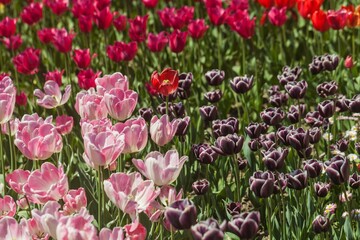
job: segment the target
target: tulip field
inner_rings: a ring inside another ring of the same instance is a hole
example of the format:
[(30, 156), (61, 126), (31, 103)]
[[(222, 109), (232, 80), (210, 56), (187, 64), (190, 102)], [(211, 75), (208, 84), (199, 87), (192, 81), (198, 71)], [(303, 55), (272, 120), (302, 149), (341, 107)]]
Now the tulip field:
[(336, 240), (360, 238), (360, 1), (349, 0), (112, 0), (0, 0), (0, 240), (166, 240), (295, 239)]

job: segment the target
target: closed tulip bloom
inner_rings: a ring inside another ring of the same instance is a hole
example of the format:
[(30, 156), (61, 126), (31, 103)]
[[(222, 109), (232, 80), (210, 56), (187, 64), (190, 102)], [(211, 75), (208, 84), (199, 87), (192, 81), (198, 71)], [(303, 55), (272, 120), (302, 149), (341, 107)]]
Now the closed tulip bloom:
[(21, 20), (25, 23), (29, 25), (32, 25), (36, 23), (42, 19), (43, 15), (43, 7), (42, 3), (36, 2), (38, 3), (32, 3), (24, 8), (20, 14)]
[(246, 39), (250, 39), (255, 33), (255, 24), (256, 16), (251, 19), (247, 11), (246, 10), (244, 11), (238, 11), (233, 17), (229, 17), (228, 21), (227, 22), (232, 30), (238, 33), (242, 38)]
[(93, 16), (81, 15), (80, 17), (79, 15), (78, 22), (79, 30), (84, 33), (90, 33), (92, 31), (93, 23)]
[(314, 178), (318, 177), (322, 173), (323, 167), (323, 166), (322, 162), (318, 161), (314, 159), (312, 159), (304, 162), (302, 163), (304, 164), (303, 169), (307, 171), (307, 173), (310, 178)]
[(212, 86), (216, 86), (221, 85), (225, 78), (225, 72), (221, 70), (217, 69), (213, 69), (211, 70), (206, 72), (205, 74), (205, 78), (208, 84)]
[(268, 125), (273, 126), (278, 125), (285, 117), (285, 113), (279, 108), (268, 108), (266, 109), (260, 113), (260, 116), (264, 122)]
[(159, 74), (156, 70), (152, 73), (150, 81), (151, 81), (151, 85), (155, 92), (162, 94), (164, 96), (168, 96), (176, 91), (178, 87), (179, 78), (178, 71), (174, 70), (170, 68), (166, 68), (160, 73)]
[(188, 32), (181, 32), (180, 30), (176, 29), (169, 35), (169, 46), (171, 51), (175, 53), (178, 53), (183, 51), (185, 47), (186, 43), (187, 36)]
[(69, 0), (45, 0), (44, 3), (47, 7), (49, 7), (54, 14), (59, 15), (60, 15), (67, 11), (68, 9), (69, 4)]
[(180, 140), (183, 141), (185, 140), (185, 136), (187, 133), (189, 128), (190, 122), (190, 117), (188, 116), (184, 117), (186, 118), (180, 119), (179, 118), (179, 122), (177, 130), (175, 134), (177, 136), (179, 136)]
[(324, 118), (322, 117), (318, 111), (312, 111), (314, 112), (309, 112), (306, 114), (305, 121), (308, 124), (313, 127), (320, 127), (322, 126), (324, 122)]
[(171, 223), (171, 225), (177, 229), (181, 230), (186, 229), (190, 229), (190, 227), (196, 223), (196, 215), (197, 213), (195, 205), (191, 201), (187, 199), (182, 199), (184, 200), (179, 200), (174, 202), (168, 207), (166, 208), (165, 215), (166, 219)]
[(326, 172), (332, 183), (336, 185), (339, 185), (348, 181), (350, 173), (350, 169), (349, 160), (346, 158), (339, 155), (334, 157), (329, 161), (331, 162), (326, 163), (327, 167), (326, 168)]
[(80, 88), (87, 90), (91, 88), (92, 88), (96, 87), (95, 80), (101, 73), (102, 72), (95, 72), (91, 69), (90, 68), (85, 70), (84, 69), (80, 70), (77, 76), (78, 80), (78, 84)]
[(166, 32), (163, 31), (157, 34), (149, 33), (147, 39), (147, 45), (150, 51), (155, 52), (160, 52), (165, 48), (168, 43), (168, 37)]
[(216, 90), (209, 92), (208, 92), (204, 94), (204, 98), (211, 103), (215, 103), (220, 101), (223, 95), (221, 90), (220, 89), (216, 89)]
[(159, 189), (156, 190), (155, 187), (154, 182), (150, 180), (143, 180), (140, 173), (134, 172), (129, 174), (123, 173), (117, 173), (111, 174), (110, 178), (104, 181), (104, 189), (106, 194), (113, 203), (124, 212), (128, 214), (132, 217), (135, 217), (136, 213), (140, 213), (146, 210), (152, 201), (156, 199), (159, 194)]
[(225, 136), (229, 134), (233, 134), (238, 132), (239, 128), (239, 120), (233, 117), (229, 117), (229, 118), (221, 120), (214, 120), (212, 123), (212, 128), (215, 139), (221, 136)]
[(142, 0), (142, 4), (143, 3), (145, 7), (150, 8), (155, 8), (158, 3), (158, 0)]
[(173, 138), (177, 130), (178, 124), (179, 124), (179, 120), (175, 119), (170, 122), (169, 116), (167, 115), (162, 115), (160, 119), (159, 119), (156, 115), (152, 117), (150, 125), (150, 134), (153, 141), (159, 146), (163, 146), (170, 142)]
[(41, 42), (45, 44), (51, 43), (53, 39), (56, 29), (54, 28), (44, 28), (37, 31), (37, 35), (40, 41)]
[(125, 145), (124, 139), (125, 135), (112, 130), (107, 129), (99, 132), (89, 132), (85, 133), (84, 138), (84, 152), (83, 157), (86, 163), (91, 167), (95, 169), (99, 169), (99, 167), (107, 167), (113, 163), (119, 156), (123, 150)]
[(352, 56), (350, 55), (348, 56), (347, 56), (344, 62), (344, 66), (349, 69), (350, 69), (354, 66), (354, 62)]
[(196, 195), (202, 195), (206, 194), (207, 190), (208, 192), (209, 186), (210, 184), (208, 180), (204, 179), (200, 179), (202, 180), (198, 180), (194, 182), (193, 182), (192, 186), (192, 190), (194, 191)]
[(288, 149), (283, 149), (279, 148), (277, 149), (270, 149), (265, 152), (263, 152), (263, 159), (264, 163), (268, 170), (272, 171), (277, 170), (279, 170), (284, 166), (285, 160), (288, 154)]
[(17, 72), (27, 75), (32, 75), (38, 72), (38, 68), (40, 63), (40, 50), (38, 49), (30, 48), (26, 48), (24, 51), (17, 55), (12, 59), (12, 61), (15, 67)]
[(0, 110), (1, 108), (0, 117), (0, 124), (3, 124), (8, 122), (11, 118), (15, 107), (16, 95), (16, 89), (10, 77), (4, 77), (0, 82)]
[(63, 29), (56, 29), (52, 40), (52, 44), (53, 44), (56, 50), (62, 53), (66, 53), (71, 51), (72, 47), (72, 43), (73, 39), (75, 36), (75, 34), (71, 32), (69, 34), (65, 28), (61, 28)]
[(237, 215), (241, 213), (241, 209), (242, 205), (240, 202), (231, 202), (227, 204), (226, 205), (226, 209), (228, 213), (232, 216)]
[(195, 156), (200, 162), (201, 163), (205, 164), (209, 164), (213, 162), (218, 158), (218, 154), (207, 144), (206, 143), (204, 144), (196, 144), (192, 146), (192, 150)]
[(106, 118), (108, 114), (108, 113), (105, 102), (103, 96), (96, 94), (95, 90), (91, 88), (87, 91), (84, 90), (80, 92), (76, 95), (75, 109), (80, 116), (80, 117), (88, 120), (92, 120)]
[(360, 175), (359, 175), (355, 173), (352, 174), (354, 175), (351, 175), (349, 179), (349, 183), (350, 187), (354, 189), (358, 189), (360, 186)]
[(191, 229), (192, 235), (195, 240), (222, 240), (224, 237), (224, 232), (226, 228), (226, 221), (224, 221), (220, 226), (216, 219), (210, 218), (205, 221), (202, 221), (191, 227)]
[(30, 174), (30, 171), (27, 170), (17, 169), (13, 171), (13, 172), (6, 175), (6, 181), (12, 190), (21, 195), (24, 194), (23, 187), (27, 182), (28, 178)]
[(265, 198), (269, 197), (273, 193), (274, 187), (275, 177), (273, 173), (269, 171), (265, 172), (259, 171), (252, 174), (254, 175), (250, 177), (249, 182), (250, 186), (250, 190), (253, 191), (256, 196), (261, 198)]
[(207, 7), (207, 13), (212, 24), (216, 26), (218, 26), (224, 24), (227, 19), (229, 15), (229, 11), (228, 11), (220, 6), (216, 6), (212, 7)]
[(116, 227), (111, 230), (107, 228), (103, 227), (105, 228), (102, 228), (99, 234), (99, 240), (124, 240), (124, 233), (122, 227)]
[(299, 67), (290, 68), (289, 66), (284, 66), (282, 70), (282, 73), (277, 76), (278, 79), (280, 84), (284, 86), (289, 82), (292, 82), (297, 81), (300, 76), (302, 72), (302, 69)]
[(360, 113), (360, 94), (358, 94), (354, 96), (347, 104), (350, 111), (350, 112), (355, 113)]
[(274, 7), (272, 7), (268, 13), (268, 18), (272, 25), (273, 24), (275, 26), (280, 26), (284, 25), (287, 19), (286, 15), (287, 7), (278, 8)]
[(324, 82), (318, 85), (316, 89), (317, 92), (319, 96), (325, 98), (329, 96), (334, 95), (336, 93), (338, 89), (338, 84), (334, 81), (330, 81), (332, 82)]
[(44, 120), (35, 113), (31, 115), (24, 115), (18, 125), (17, 131), (15, 135), (15, 139), (14, 143), (25, 157), (32, 160), (45, 160), (51, 157), (52, 153), (57, 153), (61, 151), (63, 145), (61, 135), (57, 132), (56, 128), (52, 123), (52, 117), (48, 117), (48, 118)]
[(296, 99), (300, 99), (304, 97), (307, 89), (308, 85), (306, 81), (302, 80), (303, 81), (295, 82), (289, 82), (285, 85), (285, 89), (288, 93), (290, 97)]
[(261, 213), (253, 211), (255, 212), (245, 212), (238, 215), (233, 216), (231, 220), (228, 223), (228, 231), (229, 231), (235, 234), (239, 237), (245, 239), (251, 239), (255, 237), (258, 231), (260, 223), (260, 214)]
[(327, 31), (330, 27), (329, 22), (328, 24), (327, 14), (323, 11), (319, 9), (312, 14), (311, 19), (314, 29), (316, 29), (318, 31), (323, 32)]
[(96, 9), (94, 16), (95, 23), (98, 27), (100, 29), (104, 30), (108, 29), (111, 25), (113, 20), (113, 14), (110, 9), (110, 7), (106, 7), (102, 9)]
[(137, 52), (138, 47), (136, 42), (131, 42), (127, 44), (128, 43), (120, 42), (116, 42), (112, 45), (108, 45), (106, 50), (107, 54), (107, 55), (112, 61), (116, 62), (127, 61), (131, 61), (135, 56)]
[(70, 85), (66, 85), (64, 94), (62, 95), (58, 84), (54, 81), (49, 80), (51, 81), (46, 81), (44, 85), (44, 91), (43, 93), (40, 89), (36, 89), (34, 92), (34, 96), (38, 97), (37, 102), (38, 105), (47, 109), (52, 109), (57, 107), (63, 105), (69, 100), (71, 92), (71, 87)]
[(80, 120), (81, 132), (82, 137), (84, 137), (85, 134), (89, 132), (95, 132), (97, 133), (109, 130), (112, 128), (112, 123), (110, 119), (106, 118), (101, 118), (103, 119), (98, 119), (92, 120), (82, 119)]
[(347, 17), (347, 12), (345, 9), (341, 9), (336, 11), (332, 10), (328, 10), (327, 15), (327, 20), (329, 24), (329, 25), (332, 29), (337, 30), (343, 29), (346, 25)]
[(200, 117), (206, 122), (208, 122), (212, 121), (216, 119), (218, 115), (218, 111), (216, 106), (212, 105), (208, 106), (203, 106), (199, 108), (200, 113)]
[(9, 38), (10, 37), (16, 33), (16, 25), (17, 19), (12, 18), (8, 17), (6, 17), (0, 21), (0, 36)]
[(21, 45), (22, 43), (22, 39), (20, 35), (14, 35), (7, 38), (3, 38), (2, 41), (7, 49), (10, 50), (14, 51), (18, 49)]
[(95, 54), (94, 53), (92, 57), (90, 54), (90, 50), (88, 49), (76, 49), (73, 54), (72, 57), (77, 66), (82, 69), (85, 69), (90, 66), (91, 62), (91, 59), (97, 55)]
[(239, 153), (241, 150), (244, 142), (244, 138), (242, 136), (238, 136), (235, 132), (235, 134), (229, 134), (225, 136), (218, 137), (215, 142), (215, 146), (211, 147), (219, 154), (225, 156), (233, 155)]
[(64, 135), (69, 134), (72, 130), (74, 122), (73, 117), (71, 116), (63, 115), (59, 115), (61, 116), (57, 116), (55, 120), (56, 124), (56, 128), (58, 132), (62, 135)]
[(116, 30), (120, 32), (125, 30), (127, 25), (127, 19), (126, 15), (123, 15), (116, 13), (115, 14), (116, 17), (113, 20), (113, 24), (116, 29)]
[(310, 140), (309, 134), (309, 130), (304, 130), (303, 128), (299, 128), (297, 129), (292, 131), (287, 135), (286, 140), (292, 147), (299, 151), (301, 151), (309, 146)]
[(320, 115), (325, 118), (330, 118), (335, 112), (335, 105), (334, 101), (328, 100), (322, 101), (324, 102), (319, 103), (317, 109)]
[(237, 93), (243, 94), (249, 91), (253, 86), (253, 80), (254, 82), (253, 76), (248, 77), (247, 75), (246, 75), (242, 77), (240, 76), (236, 77), (230, 81), (230, 85), (233, 91)]
[(326, 232), (330, 229), (331, 225), (329, 219), (326, 217), (319, 215), (314, 219), (314, 221), (312, 223), (312, 227), (314, 232), (317, 234), (324, 232)]
[(309, 19), (315, 11), (319, 10), (324, 0), (300, 0), (302, 1), (297, 1), (297, 8), (299, 12), (300, 15), (305, 18)]
[(153, 112), (152, 108), (148, 108), (144, 107), (145, 108), (140, 108), (139, 111), (139, 115), (144, 119), (145, 119), (146, 122), (150, 122), (152, 117), (153, 117), (154, 112)]
[(104, 75), (103, 77), (99, 77), (95, 79), (97, 93), (101, 95), (103, 95), (107, 92), (114, 88), (121, 89), (125, 91), (129, 89), (129, 84), (127, 76), (126, 76), (119, 72), (117, 72), (110, 75)]
[(58, 85), (59, 86), (63, 85), (62, 84), (62, 76), (64, 72), (64, 70), (60, 71), (56, 69), (56, 70), (50, 72), (50, 71), (44, 74), (45, 77), (45, 81), (51, 81), (49, 80), (55, 81)]
[(314, 184), (314, 188), (315, 192), (318, 197), (326, 197), (330, 189), (330, 184), (326, 183), (323, 183), (319, 182)]
[(120, 133), (120, 134), (124, 134), (124, 139), (125, 143), (124, 148), (122, 152), (123, 154), (139, 152), (141, 151), (146, 147), (148, 139), (148, 129), (145, 120), (140, 117), (136, 119), (130, 119), (125, 122), (126, 123), (118, 123), (114, 125), (112, 129)]
[(135, 91), (129, 90), (124, 91), (121, 89), (117, 89), (115, 88), (104, 94), (104, 99), (108, 112), (110, 116), (117, 120), (122, 121), (130, 117), (132, 114), (135, 108), (137, 103), (138, 95)]
[(16, 211), (16, 205), (14, 200), (11, 196), (7, 195), (5, 195), (2, 199), (0, 196), (0, 219), (6, 216), (12, 217), (15, 215)]
[(31, 173), (26, 184), (24, 186), (24, 191), (30, 202), (40, 204), (44, 204), (49, 201), (57, 201), (63, 197), (68, 191), (68, 180), (66, 175), (63, 170), (63, 166), (55, 167), (52, 163), (46, 162), (41, 165), (41, 168), (36, 170)]
[(147, 178), (153, 181), (158, 186), (168, 185), (175, 181), (179, 175), (184, 163), (188, 160), (188, 156), (184, 156), (180, 158), (178, 152), (175, 150), (168, 150), (164, 156), (159, 152), (154, 151), (150, 153), (145, 157), (144, 161), (139, 159), (133, 159), (132, 162), (141, 173)]
[(130, 28), (129, 29), (129, 36), (132, 41), (141, 42), (145, 41), (146, 37), (146, 35), (147, 21), (149, 16), (147, 15), (143, 16), (138, 16), (133, 19), (129, 19)]
[(77, 189), (73, 189), (68, 191), (68, 193), (63, 196), (64, 206), (63, 208), (65, 213), (68, 215), (75, 213), (80, 211), (82, 207), (86, 207), (87, 205), (87, 200), (85, 190), (84, 188), (79, 188)]
[(15, 218), (7, 216), (0, 219), (0, 229), (2, 229), (2, 231), (0, 231), (0, 239), (7, 239), (5, 240), (12, 239), (31, 239), (31, 237), (25, 226), (23, 224), (19, 224)]
[(189, 25), (188, 26), (188, 31), (190, 36), (194, 39), (199, 39), (203, 37), (207, 30), (208, 30), (209, 26), (205, 24), (205, 20), (203, 19), (197, 19), (192, 21), (191, 21)]
[(298, 169), (288, 174), (286, 174), (287, 180), (287, 186), (290, 188), (297, 190), (301, 190), (307, 187), (307, 172), (299, 169)]

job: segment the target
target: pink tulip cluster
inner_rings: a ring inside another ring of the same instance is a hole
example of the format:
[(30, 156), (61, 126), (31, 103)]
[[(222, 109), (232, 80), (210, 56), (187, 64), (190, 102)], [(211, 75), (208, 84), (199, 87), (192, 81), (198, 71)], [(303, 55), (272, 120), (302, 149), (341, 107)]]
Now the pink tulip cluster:
[(11, 119), (15, 106), (16, 90), (10, 77), (4, 77), (0, 82), (0, 110), (1, 108), (0, 115), (0, 124), (2, 124), (6, 123)]

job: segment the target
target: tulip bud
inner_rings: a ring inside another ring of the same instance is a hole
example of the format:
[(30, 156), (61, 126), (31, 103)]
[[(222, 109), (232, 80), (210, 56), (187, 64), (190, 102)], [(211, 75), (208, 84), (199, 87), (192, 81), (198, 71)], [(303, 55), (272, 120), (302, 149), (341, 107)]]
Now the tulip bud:
[(229, 134), (233, 134), (239, 131), (239, 122), (236, 118), (232, 117), (229, 117), (229, 118), (221, 120), (214, 120), (212, 123), (212, 128), (215, 139), (221, 136), (225, 136)]
[(354, 189), (358, 189), (360, 186), (360, 175), (358, 175), (355, 173), (353, 173), (353, 176), (352, 174), (349, 180), (349, 183), (350, 187)]
[(353, 67), (354, 66), (354, 62), (353, 61), (352, 56), (348, 55), (350, 56), (347, 56), (344, 62), (344, 66), (349, 69)]
[(209, 85), (213, 86), (217, 86), (221, 84), (223, 81), (225, 77), (225, 72), (217, 69), (213, 69), (205, 73), (205, 78)]
[(239, 170), (241, 171), (245, 169), (248, 163), (249, 162), (245, 159), (239, 158), (237, 160)]
[(269, 149), (268, 151), (264, 152), (263, 153), (262, 151), (264, 164), (268, 170), (272, 171), (279, 170), (284, 166), (285, 158), (287, 157), (288, 153), (288, 149), (283, 149), (279, 148), (277, 149)]
[(200, 115), (202, 119), (206, 122), (208, 122), (216, 119), (218, 114), (218, 111), (216, 106), (211, 105), (209, 106), (203, 106), (199, 108), (200, 112)]
[(327, 232), (329, 230), (330, 226), (330, 222), (328, 218), (320, 215), (318, 215), (314, 220), (312, 223), (313, 231), (317, 234), (323, 232)]
[(201, 163), (205, 164), (209, 164), (213, 162), (218, 158), (218, 154), (207, 144), (196, 144), (192, 146), (192, 150), (195, 156), (200, 162)]
[(204, 95), (205, 99), (211, 103), (215, 103), (220, 101), (222, 97), (222, 93), (221, 90), (217, 89), (217, 90), (210, 92), (205, 93)]
[(139, 115), (143, 118), (148, 122), (150, 122), (151, 119), (153, 115), (153, 111), (152, 108), (143, 108), (139, 109)]
[(230, 81), (230, 85), (233, 91), (239, 94), (243, 94), (247, 92), (252, 88), (253, 84), (253, 76), (248, 77), (247, 75), (243, 76), (238, 76), (233, 79)]
[(315, 178), (319, 176), (320, 176), (321, 172), (322, 172), (323, 166), (322, 162), (313, 159), (303, 162), (304, 166), (304, 171), (305, 169), (307, 173), (310, 178)]
[(306, 81), (303, 80), (299, 82), (289, 82), (285, 85), (285, 89), (288, 93), (291, 98), (296, 99), (300, 99), (304, 97), (307, 89), (308, 85)]
[(216, 152), (221, 155), (226, 156), (233, 155), (239, 153), (241, 150), (244, 142), (244, 138), (242, 136), (238, 136), (235, 132), (235, 134), (230, 134), (226, 136), (222, 136), (217, 138), (215, 142), (215, 146), (212, 146), (215, 152)]
[(250, 190), (253, 191), (256, 196), (262, 198), (266, 198), (270, 196), (273, 193), (274, 187), (275, 178), (273, 173), (269, 171), (265, 172), (259, 171), (258, 172), (254, 172), (253, 176), (250, 177), (249, 182), (250, 186)]
[(224, 232), (226, 227), (226, 223), (225, 220), (220, 226), (218, 223), (215, 219), (211, 218), (210, 218), (205, 221), (202, 221), (191, 227), (192, 237), (193, 235), (194, 240), (220, 240), (224, 239)]
[(314, 188), (315, 192), (318, 197), (326, 197), (330, 189), (330, 184), (326, 183), (323, 183), (319, 182), (314, 184)]
[(350, 169), (349, 160), (344, 157), (339, 155), (330, 159), (330, 161), (325, 163), (327, 165), (326, 170), (326, 172), (331, 181), (336, 185), (339, 185), (347, 181), (348, 181), (350, 173), (349, 174)]
[(209, 184), (210, 184), (208, 180), (204, 179), (203, 179), (195, 181), (192, 185), (192, 188), (196, 195), (203, 195), (207, 192), (209, 188)]
[(240, 214), (241, 212), (241, 206), (242, 206), (240, 202), (232, 202), (227, 204), (226, 203), (226, 208), (229, 214), (233, 216), (236, 215)]
[(260, 220), (260, 213), (258, 212), (245, 212), (238, 215), (233, 216), (231, 220), (231, 221), (228, 222), (228, 230), (233, 233), (235, 234), (242, 239), (251, 239), (255, 237), (259, 228)]
[(307, 187), (307, 172), (299, 169), (296, 170), (289, 174), (286, 174), (287, 180), (287, 186), (290, 188), (297, 190), (301, 190)]
[(195, 206), (191, 201), (186, 199), (182, 199), (174, 202), (168, 207), (166, 208), (165, 212), (165, 216), (166, 218), (171, 224), (173, 226), (177, 229), (181, 230), (185, 229), (189, 229), (190, 227), (196, 223), (197, 212)]

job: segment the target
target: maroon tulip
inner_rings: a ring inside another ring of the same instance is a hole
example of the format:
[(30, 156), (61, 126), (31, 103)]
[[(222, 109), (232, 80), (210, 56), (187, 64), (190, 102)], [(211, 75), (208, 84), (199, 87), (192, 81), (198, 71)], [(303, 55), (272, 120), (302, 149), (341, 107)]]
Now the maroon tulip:
[(51, 43), (54, 37), (56, 29), (52, 28), (44, 28), (37, 31), (37, 33), (38, 37), (41, 42), (45, 44), (50, 43)]
[(67, 0), (44, 0), (44, 4), (51, 9), (52, 12), (57, 15), (61, 15), (62, 14), (68, 10), (69, 1)]
[(258, 231), (260, 223), (260, 213), (258, 212), (245, 212), (238, 215), (233, 216), (231, 220), (231, 221), (228, 222), (228, 230), (233, 233), (237, 235), (239, 238), (244, 239), (253, 239), (256, 235)]
[(266, 133), (267, 129), (267, 128), (266, 124), (260, 123), (250, 123), (246, 128), (245, 126), (245, 131), (250, 138), (253, 139), (260, 137), (260, 135)]
[(97, 10), (94, 15), (95, 23), (97, 25), (99, 29), (105, 30), (109, 28), (111, 26), (113, 18), (113, 15), (110, 10), (110, 7), (106, 7), (101, 10)]
[(177, 53), (182, 52), (185, 47), (186, 44), (187, 32), (181, 32), (180, 30), (176, 29), (170, 34), (169, 39), (169, 45), (172, 52)]
[(204, 95), (205, 99), (211, 103), (215, 103), (220, 101), (223, 95), (221, 90), (220, 89), (216, 89), (216, 90), (209, 92), (205, 93)]
[[(82, 15), (88, 16), (92, 16), (92, 15), (95, 10), (94, 1), (92, 0), (74, 0), (73, 3), (73, 5), (72, 12), (75, 18), (79, 18)], [(100, 9), (99, 7), (98, 9)]]
[(280, 26), (284, 25), (287, 19), (286, 14), (287, 8), (285, 7), (280, 8), (280, 9), (276, 7), (272, 7), (268, 13), (268, 18), (271, 24), (272, 24), (275, 26)]
[(17, 19), (14, 19), (9, 17), (5, 17), (0, 23), (0, 36), (9, 38), (10, 37), (15, 34), (16, 30), (16, 25)]
[(315, 192), (318, 197), (326, 197), (330, 189), (330, 185), (331, 184), (327, 183), (317, 182), (319, 183), (314, 183), (314, 188)]
[(173, 202), (169, 207), (166, 208), (165, 215), (166, 219), (170, 222), (172, 226), (179, 230), (188, 229), (193, 225), (196, 223), (196, 207), (190, 200), (184, 199)]
[(218, 26), (224, 24), (227, 19), (229, 15), (229, 13), (225, 8), (224, 10), (221, 6), (217, 6), (215, 7), (211, 7), (207, 8), (207, 13), (212, 24)]
[(241, 209), (242, 205), (241, 202), (233, 202), (226, 204), (226, 209), (228, 213), (232, 216), (237, 215), (241, 213)]
[(217, 86), (221, 84), (225, 78), (225, 72), (221, 70), (217, 69), (213, 69), (211, 70), (206, 72), (205, 74), (205, 78), (208, 84), (212, 86)]
[(89, 67), (91, 62), (91, 59), (97, 55), (95, 54), (94, 53), (92, 57), (90, 54), (90, 49), (75, 49), (73, 54), (72, 57), (74, 61), (78, 67), (78, 68), (85, 69)]
[(327, 15), (328, 24), (332, 29), (337, 30), (343, 29), (346, 25), (347, 19), (347, 10), (343, 9), (341, 9), (336, 11), (332, 10), (328, 10)]
[(79, 87), (86, 90), (93, 87), (94, 88), (96, 87), (95, 80), (101, 73), (102, 72), (98, 72), (94, 73), (92, 69), (88, 69), (86, 70), (80, 70), (80, 71), (77, 76), (78, 78), (78, 83)]
[(273, 173), (269, 171), (264, 172), (260, 171), (256, 172), (254, 172), (253, 176), (249, 177), (250, 190), (253, 191), (256, 196), (261, 198), (265, 198), (269, 197), (273, 193), (274, 187), (275, 177)]
[(207, 192), (209, 188), (209, 184), (210, 184), (208, 180), (204, 179), (203, 179), (195, 181), (192, 185), (192, 188), (196, 195), (203, 195)]
[(328, 100), (326, 100), (318, 104), (317, 110), (318, 110), (320, 115), (325, 118), (329, 118), (334, 115), (335, 109), (335, 105), (334, 101)]
[(217, 138), (221, 136), (225, 136), (229, 134), (233, 134), (238, 132), (239, 128), (239, 120), (233, 117), (229, 117), (229, 118), (221, 120), (216, 120), (212, 122), (212, 130), (215, 138)]
[(325, 163), (327, 165), (326, 170), (326, 172), (333, 184), (338, 185), (348, 181), (350, 173), (350, 169), (349, 160), (346, 158), (342, 156), (338, 155), (330, 159), (330, 161)]
[(146, 16), (137, 16), (137, 17), (133, 19), (129, 19), (130, 26), (129, 31), (129, 36), (132, 41), (141, 42), (145, 41), (146, 37), (146, 30), (147, 26), (148, 15), (144, 15)]
[(314, 178), (319, 177), (323, 169), (323, 165), (322, 162), (318, 161), (314, 159), (310, 159), (312, 160), (308, 160), (304, 162), (303, 161), (304, 166), (303, 169), (306, 170), (307, 173), (310, 178)]
[(167, 33), (163, 31), (158, 34), (149, 33), (147, 40), (147, 45), (150, 51), (155, 52), (161, 52), (165, 47), (168, 43), (168, 38)]
[(247, 11), (237, 11), (232, 17), (227, 20), (227, 22), (232, 30), (238, 33), (241, 37), (245, 39), (249, 39), (254, 35), (255, 31), (255, 22), (256, 18), (249, 19), (251, 18), (247, 12)]
[(127, 61), (131, 61), (135, 56), (138, 48), (136, 42), (131, 42), (127, 44), (128, 43), (120, 42), (116, 42), (112, 45), (108, 45), (107, 48), (107, 55), (112, 61), (116, 62)]
[(205, 221), (202, 221), (191, 227), (192, 237), (193, 235), (194, 240), (223, 240), (224, 238), (224, 232), (226, 228), (226, 221), (224, 221), (220, 226), (216, 219), (210, 218)]
[(291, 69), (289, 66), (285, 66), (284, 68), (283, 66), (282, 73), (276, 77), (278, 78), (280, 84), (284, 86), (289, 82), (292, 82), (297, 81), (302, 71), (303, 70), (299, 67), (296, 67)]
[(14, 35), (7, 38), (3, 38), (2, 41), (7, 49), (9, 50), (13, 50), (13, 51), (18, 49), (21, 45), (22, 43), (22, 39), (20, 35)]
[(264, 164), (268, 170), (272, 171), (279, 170), (284, 166), (285, 160), (288, 154), (288, 149), (284, 149), (280, 148), (276, 149), (273, 148), (263, 152), (262, 151)]
[(45, 81), (51, 81), (49, 80), (55, 81), (60, 87), (62, 84), (62, 76), (64, 72), (64, 70), (60, 71), (56, 69), (57, 70), (51, 71), (53, 72), (48, 72), (44, 74), (45, 78)]
[(316, 89), (317, 92), (319, 96), (325, 98), (329, 96), (334, 95), (338, 89), (338, 86), (336, 82), (334, 81), (330, 81), (332, 82), (324, 82), (318, 85)]
[(126, 15), (123, 15), (119, 14), (118, 16), (118, 13), (114, 13), (115, 17), (116, 16), (114, 20), (113, 18), (113, 25), (115, 26), (116, 30), (120, 32), (120, 31), (124, 31), (126, 27), (127, 23), (127, 19)]
[(30, 25), (32, 25), (36, 23), (42, 19), (43, 15), (43, 8), (42, 4), (37, 2), (38, 3), (32, 3), (24, 8), (20, 15), (22, 21), (27, 24)]
[(290, 188), (297, 190), (301, 190), (307, 187), (307, 172), (299, 169), (298, 169), (288, 174), (286, 174), (287, 180), (287, 186)]
[(279, 124), (285, 117), (285, 113), (279, 108), (268, 108), (266, 109), (260, 113), (260, 116), (264, 122), (268, 125), (274, 126)]
[(26, 48), (23, 52), (14, 57), (12, 61), (15, 66), (16, 70), (20, 73), (28, 75), (32, 75), (38, 72), (38, 68), (40, 63), (40, 50), (38, 49), (30, 48)]
[(229, 134), (225, 136), (221, 136), (217, 138), (214, 144), (215, 145), (211, 147), (215, 150), (214, 151), (223, 156), (228, 156), (236, 154), (240, 152), (242, 148), (244, 142), (244, 138), (242, 136), (238, 136), (235, 132), (235, 134)]
[(237, 93), (243, 94), (247, 92), (252, 88), (253, 84), (253, 76), (249, 76), (249, 78), (246, 74), (245, 76), (238, 76), (234, 78), (230, 81), (230, 85), (233, 91)]
[(75, 36), (75, 34), (73, 33), (69, 33), (65, 30), (67, 29), (61, 28), (63, 29), (56, 29), (54, 35), (52, 42), (52, 43), (57, 50), (58, 51), (62, 53), (66, 53), (71, 51), (72, 47), (72, 41)]
[(27, 96), (24, 91), (22, 91), (16, 95), (16, 104), (20, 106), (26, 106), (27, 104)]
[(188, 26), (188, 32), (190, 36), (194, 39), (199, 39), (203, 37), (207, 30), (208, 30), (209, 26), (205, 24), (205, 20), (203, 19), (197, 19), (192, 21), (191, 21), (189, 25)]
[(303, 80), (298, 82), (292, 81), (294, 82), (289, 82), (285, 85), (285, 89), (288, 93), (291, 98), (296, 99), (300, 99), (304, 97), (307, 89), (308, 85), (306, 81)]
[(328, 218), (320, 215), (318, 215), (314, 220), (312, 223), (312, 227), (314, 232), (317, 234), (324, 232), (327, 232), (330, 228), (330, 222)]

